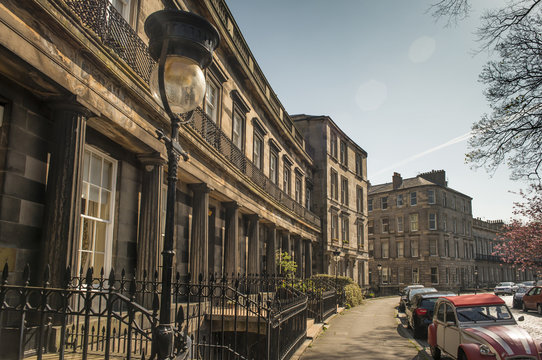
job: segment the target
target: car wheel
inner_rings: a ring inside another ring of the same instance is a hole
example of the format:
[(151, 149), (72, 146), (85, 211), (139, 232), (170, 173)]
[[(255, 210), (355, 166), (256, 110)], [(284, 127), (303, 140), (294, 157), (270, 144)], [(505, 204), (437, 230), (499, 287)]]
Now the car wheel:
[(441, 356), (441, 351), (438, 347), (434, 346), (430, 346), (430, 348), (431, 356), (432, 356), (434, 360), (440, 360)]
[(520, 307), (520, 306), (518, 302), (514, 300), (513, 303), (513, 308), (515, 309), (519, 309)]
[(537, 306), (537, 310), (539, 315), (542, 315), (542, 304), (538, 304)]
[(423, 337), (423, 329), (419, 326), (414, 325), (413, 329), (414, 335), (415, 338), (419, 339)]
[(463, 350), (459, 350), (458, 356), (458, 360), (468, 360), (468, 358), (464, 352)]
[(525, 312), (528, 312), (528, 310), (524, 302), (523, 302), (522, 306), (522, 310)]

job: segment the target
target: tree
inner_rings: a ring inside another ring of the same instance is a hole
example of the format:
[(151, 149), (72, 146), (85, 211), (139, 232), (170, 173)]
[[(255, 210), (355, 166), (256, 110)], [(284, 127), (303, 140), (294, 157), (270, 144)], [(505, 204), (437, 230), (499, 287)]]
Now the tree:
[[(469, 141), (470, 152), (465, 155), (468, 162), (475, 167), (483, 167), (490, 172), (494, 172), (501, 164), (507, 164), (511, 171), (511, 179), (523, 179), (536, 180), (540, 183), (542, 172), (542, 60), (542, 0), (516, 0), (499, 9), (488, 11), (482, 16), (480, 26), (477, 32), (481, 50), (494, 50), (498, 59), (489, 61), (484, 67), (479, 80), (486, 85), (485, 95), (491, 109), (490, 114), (485, 114), (472, 127), (472, 136)], [(436, 18), (448, 18), (448, 23), (456, 22), (468, 16), (470, 8), (469, 0), (440, 0), (429, 9)]]
[(277, 251), (276, 255), (276, 259), (279, 266), (280, 271), (286, 278), (291, 279), (295, 278), (295, 274), (297, 269), (297, 264), (287, 252), (280, 253), (282, 252), (278, 251)]
[(542, 270), (542, 186), (534, 184), (528, 192), (519, 192), (525, 201), (521, 203), (515, 203), (514, 208), (514, 214), (524, 218), (514, 220), (508, 225), (504, 227), (503, 231), (498, 236), (502, 243), (496, 246), (494, 254), (500, 257), (503, 261), (523, 270), (530, 269), (537, 271)]

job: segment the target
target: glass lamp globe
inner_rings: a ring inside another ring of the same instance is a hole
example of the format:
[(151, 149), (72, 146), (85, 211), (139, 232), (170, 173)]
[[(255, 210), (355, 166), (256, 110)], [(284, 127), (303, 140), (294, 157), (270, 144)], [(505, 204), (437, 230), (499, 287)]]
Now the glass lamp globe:
[[(195, 109), (198, 106), (202, 104), (204, 98), (206, 87), (205, 77), (203, 72), (199, 65), (193, 60), (184, 56), (174, 55), (167, 56), (164, 68), (164, 82), (166, 95), (168, 103), (173, 113), (178, 114), (182, 114)], [(162, 104), (158, 81), (158, 70), (159, 66), (157, 62), (151, 73), (150, 81), (150, 85), (153, 97), (157, 100), (158, 103)]]

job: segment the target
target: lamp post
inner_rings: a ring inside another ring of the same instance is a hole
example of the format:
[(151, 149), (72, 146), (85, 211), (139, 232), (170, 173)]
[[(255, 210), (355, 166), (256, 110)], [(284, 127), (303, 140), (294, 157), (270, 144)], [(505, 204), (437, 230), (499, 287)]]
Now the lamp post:
[(477, 294), (479, 283), (478, 274), (478, 270), (477, 266), (474, 270), (475, 282), (475, 295)]
[(382, 270), (382, 266), (379, 262), (379, 264), (377, 264), (378, 276), (378, 294), (381, 295), (381, 288)]
[[(334, 249), (333, 254), (335, 261), (335, 287), (337, 294), (339, 294), (338, 287), (338, 263), (340, 256), (341, 253), (340, 250), (335, 250)], [(339, 300), (338, 297), (337, 300)]]
[(179, 156), (188, 161), (188, 154), (183, 150), (178, 141), (178, 134), (181, 123), (181, 113), (189, 116), (197, 106), (203, 103), (206, 87), (203, 71), (212, 61), (212, 54), (218, 45), (220, 37), (218, 31), (204, 18), (195, 14), (178, 10), (167, 9), (153, 13), (146, 19), (144, 29), (149, 38), (149, 51), (151, 56), (157, 63), (151, 74), (150, 85), (153, 96), (164, 108), (171, 121), (171, 137), (166, 136), (161, 129), (156, 131), (158, 138), (165, 143), (168, 157), (168, 181), (165, 232), (162, 255), (162, 285), (159, 324), (155, 334), (155, 342), (158, 359), (172, 359), (174, 355), (174, 332), (171, 316), (172, 265), (174, 253), (173, 247), (177, 172)]

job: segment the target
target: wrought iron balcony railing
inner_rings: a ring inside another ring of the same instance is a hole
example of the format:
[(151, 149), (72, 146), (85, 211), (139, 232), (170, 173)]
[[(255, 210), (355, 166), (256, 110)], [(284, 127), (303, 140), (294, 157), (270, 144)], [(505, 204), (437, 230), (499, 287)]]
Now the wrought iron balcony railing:
[(499, 256), (482, 254), (480, 253), (476, 253), (475, 258), (475, 260), (482, 260), (496, 262), (500, 262), (501, 260)]

